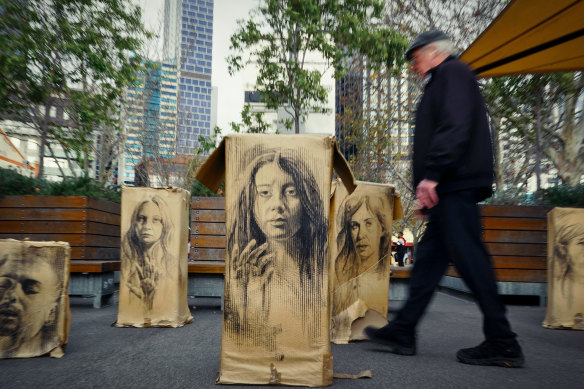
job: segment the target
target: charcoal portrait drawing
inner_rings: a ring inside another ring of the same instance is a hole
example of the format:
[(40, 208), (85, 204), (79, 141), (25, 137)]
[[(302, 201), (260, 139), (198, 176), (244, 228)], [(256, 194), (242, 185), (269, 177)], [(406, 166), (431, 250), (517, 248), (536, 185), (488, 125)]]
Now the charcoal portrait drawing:
[(122, 277), (130, 291), (130, 295), (140, 300), (145, 311), (149, 311), (153, 309), (155, 298), (160, 285), (168, 276), (169, 264), (174, 261), (169, 249), (173, 236), (173, 226), (167, 204), (161, 197), (154, 195), (138, 203), (131, 215), (130, 226), (124, 235), (122, 243), (123, 256), (122, 265)]
[(336, 240), (338, 254), (335, 259), (335, 273), (333, 291), (332, 324), (332, 334), (334, 342), (344, 337), (348, 340), (352, 321), (370, 309), (378, 311), (381, 316), (386, 317), (387, 305), (387, 292), (382, 292), (388, 288), (389, 278), (392, 209), (385, 192), (363, 191), (356, 190), (341, 203), (337, 217), (338, 232)]
[(324, 213), (321, 194), (313, 173), (293, 153), (276, 150), (262, 152), (249, 163), (240, 179), (234, 208), (227, 211), (236, 213), (234, 221), (229, 227), (227, 247), (230, 263), (227, 276), (230, 280), (225, 303), (225, 327), (238, 343), (263, 347), (268, 350), (277, 352), (280, 335), (308, 344), (320, 335), (321, 322), (326, 305), (322, 290), (327, 282), (324, 277), (327, 252), (327, 220)]
[(57, 334), (57, 330), (64, 279), (64, 273), (66, 257), (65, 249), (61, 247), (28, 247), (23, 251), (19, 245), (0, 254), (0, 358), (23, 357), (43, 355), (60, 345)]
[(553, 281), (549, 283), (552, 287), (549, 299), (554, 299), (558, 321), (566, 323), (567, 319), (574, 320), (574, 328), (584, 329), (584, 323), (582, 322), (584, 311), (584, 224), (582, 218), (583, 213), (567, 208), (554, 208), (556, 217), (555, 222), (556, 226), (553, 253), (550, 263), (550, 270)]

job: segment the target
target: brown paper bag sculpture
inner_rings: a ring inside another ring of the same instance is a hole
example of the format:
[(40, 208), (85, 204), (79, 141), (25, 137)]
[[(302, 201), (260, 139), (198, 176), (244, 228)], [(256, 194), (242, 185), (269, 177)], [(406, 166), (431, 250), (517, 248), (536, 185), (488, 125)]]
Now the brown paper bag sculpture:
[(387, 321), (389, 282), (389, 273), (391, 261), (391, 235), (393, 219), (401, 217), (401, 204), (393, 186), (388, 185), (359, 182), (357, 188), (350, 196), (340, 185), (336, 188), (333, 201), (333, 211), (335, 222), (332, 232), (332, 250), (334, 261), (334, 269), (332, 303), (331, 340), (336, 343), (347, 343), (352, 340), (366, 339), (362, 329), (368, 325), (384, 325)]
[(0, 358), (23, 358), (39, 356), (49, 353), (53, 357), (63, 356), (70, 325), (70, 313), (68, 295), (70, 248), (67, 242), (38, 242), (3, 239), (0, 243)]
[(213, 171), (219, 178), (226, 163), (226, 214), (227, 248), (225, 284), (225, 306), (218, 383), (266, 384), (322, 386), (332, 384), (332, 357), (330, 352), (329, 321), (329, 272), (328, 231), (330, 185), (334, 162), (347, 182), (352, 186), (352, 174), (331, 138), (323, 136), (247, 135), (228, 136), (197, 173), (197, 178), (213, 190), (221, 180), (213, 179)]
[(548, 215), (548, 295), (546, 316), (542, 326), (550, 328), (566, 328), (584, 330), (584, 209), (570, 208), (554, 208)]
[(123, 188), (122, 195), (121, 246), (121, 264), (119, 309), (116, 326), (148, 327), (153, 326), (178, 327), (193, 321), (187, 302), (188, 263), (188, 218), (190, 193), (184, 189)]

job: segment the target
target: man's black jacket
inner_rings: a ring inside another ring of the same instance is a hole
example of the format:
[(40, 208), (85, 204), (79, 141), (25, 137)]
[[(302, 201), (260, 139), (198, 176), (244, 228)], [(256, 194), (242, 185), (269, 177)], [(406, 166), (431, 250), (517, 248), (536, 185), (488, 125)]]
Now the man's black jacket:
[(437, 190), (438, 194), (468, 189), (478, 189), (481, 194), (479, 200), (490, 196), (493, 180), (493, 158), (490, 132), (485, 105), (475, 78), (470, 69), (451, 55), (428, 73), (430, 78), (425, 87), (424, 94), (417, 108), (415, 128), (413, 166), (415, 188), (422, 179), (429, 179), (438, 182)]

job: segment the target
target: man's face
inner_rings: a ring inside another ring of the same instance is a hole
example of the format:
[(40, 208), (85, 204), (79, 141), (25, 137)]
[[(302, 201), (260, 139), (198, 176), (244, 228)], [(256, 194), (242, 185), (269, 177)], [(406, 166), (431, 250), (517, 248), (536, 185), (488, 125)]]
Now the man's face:
[(261, 167), (257, 172), (255, 178), (255, 184), (257, 192), (254, 207), (254, 216), (260, 228), (268, 238), (279, 239), (286, 239), (296, 234), (299, 230), (301, 226), (302, 210), (298, 191), (291, 176), (283, 171), (276, 163), (270, 163)]
[(413, 71), (421, 77), (424, 77), (426, 73), (434, 67), (433, 60), (435, 51), (433, 45), (427, 45), (422, 47), (415, 50), (412, 54), (410, 61)]
[(27, 336), (31, 337), (36, 335), (47, 321), (51, 311), (56, 305), (56, 301), (59, 294), (57, 276), (49, 264), (40, 259), (30, 260), (13, 259), (6, 256), (0, 260), (0, 336), (17, 336), (25, 332)]
[(364, 203), (351, 218), (350, 226), (352, 239), (357, 253), (362, 260), (375, 256), (379, 259), (379, 250), (380, 240), (383, 232), (380, 224), (376, 216), (371, 213)]

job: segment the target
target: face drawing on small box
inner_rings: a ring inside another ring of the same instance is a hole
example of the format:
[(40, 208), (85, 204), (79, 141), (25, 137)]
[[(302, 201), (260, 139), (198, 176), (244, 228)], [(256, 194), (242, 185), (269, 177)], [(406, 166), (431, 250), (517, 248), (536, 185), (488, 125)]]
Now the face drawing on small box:
[[(340, 230), (337, 236), (338, 255), (335, 264), (335, 269), (338, 280), (345, 281), (358, 275), (387, 255), (391, 242), (390, 234), (391, 230), (388, 225), (386, 215), (392, 210), (388, 210), (381, 196), (373, 194), (355, 193), (345, 199), (340, 208), (339, 217)], [(383, 268), (381, 262), (379, 267)]]
[(569, 285), (578, 288), (584, 287), (584, 223), (581, 219), (581, 213), (574, 213), (570, 210), (556, 209), (558, 213), (556, 224), (560, 227), (556, 230), (552, 262), (553, 277), (559, 284), (559, 289), (566, 301), (570, 302), (575, 298), (573, 289)]
[[(55, 337), (63, 279), (62, 274), (58, 274), (58, 269), (64, 269), (64, 249), (60, 248), (44, 251), (40, 248), (31, 247), (27, 249), (23, 255), (20, 250), (3, 254), (0, 258), (0, 357), (9, 357), (14, 356), (24, 349), (38, 356), (51, 350), (45, 349), (50, 343), (55, 341)], [(48, 253), (56, 258), (43, 258)]]
[(156, 195), (140, 202), (134, 209), (130, 221), (130, 225), (124, 237), (123, 248), (124, 256), (126, 261), (124, 267), (127, 272), (128, 285), (132, 293), (143, 301), (148, 309), (152, 309), (153, 300), (159, 280), (166, 275), (166, 267), (170, 259), (169, 248), (173, 232), (173, 225), (167, 205), (163, 199)]

